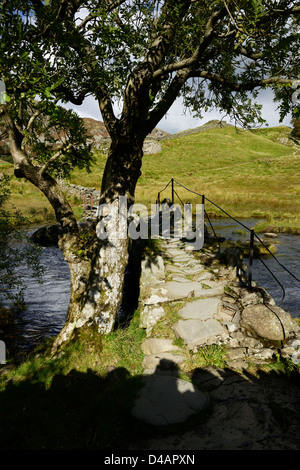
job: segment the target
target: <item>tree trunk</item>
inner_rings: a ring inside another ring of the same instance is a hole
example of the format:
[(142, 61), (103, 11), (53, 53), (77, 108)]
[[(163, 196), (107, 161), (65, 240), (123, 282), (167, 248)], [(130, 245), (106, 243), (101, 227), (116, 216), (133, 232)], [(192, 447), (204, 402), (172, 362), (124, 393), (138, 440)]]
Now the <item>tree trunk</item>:
[[(140, 172), (142, 153), (142, 143), (139, 149), (128, 141), (126, 146), (121, 141), (112, 143), (102, 181), (102, 202), (104, 209), (94, 232), (89, 234), (86, 241), (68, 234), (64, 235), (59, 243), (69, 264), (71, 279), (71, 290), (70, 301), (65, 325), (55, 340), (52, 349), (52, 353), (57, 352), (62, 346), (75, 337), (98, 337), (101, 342), (101, 335), (109, 333), (113, 330), (123, 295), (125, 270), (128, 263), (129, 249), (127, 208), (134, 200), (134, 191)], [(127, 201), (126, 206), (121, 204)]]
[[(134, 202), (134, 194), (137, 181), (140, 175), (143, 139), (139, 135), (134, 125), (128, 126), (127, 122), (120, 125), (112, 141), (111, 147), (103, 177), (101, 202), (106, 204), (107, 213), (104, 212), (95, 229), (86, 233), (80, 232), (72, 210), (65, 197), (59, 184), (40, 166), (33, 165), (21, 146), (21, 140), (18, 136), (17, 130), (10, 116), (6, 113), (5, 117), (9, 136), (10, 151), (14, 160), (15, 172), (16, 177), (25, 177), (45, 194), (55, 211), (57, 220), (62, 225), (62, 236), (59, 241), (59, 245), (69, 265), (71, 279), (70, 300), (65, 324), (61, 331), (55, 339), (52, 348), (52, 354), (56, 353), (70, 341), (77, 337), (84, 341), (94, 339), (98, 343), (102, 335), (111, 332), (114, 326), (123, 294), (125, 270), (128, 262), (129, 255), (128, 251), (129, 243), (127, 230), (128, 224), (127, 207)], [(123, 210), (120, 214), (120, 198), (126, 198), (125, 216)]]

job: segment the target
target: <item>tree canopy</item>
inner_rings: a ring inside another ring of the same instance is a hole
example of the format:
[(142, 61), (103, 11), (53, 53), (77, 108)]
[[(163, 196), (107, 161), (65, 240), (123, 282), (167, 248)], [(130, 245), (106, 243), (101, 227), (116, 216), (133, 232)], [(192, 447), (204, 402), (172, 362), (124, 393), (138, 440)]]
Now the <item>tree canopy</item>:
[[(124, 100), (124, 115), (127, 95), (131, 93), (134, 80), (147, 78), (147, 101), (153, 117), (166, 108), (169, 95), (183, 93), (196, 112), (200, 113), (204, 106), (218, 106), (226, 111), (238, 110), (238, 98), (244, 102), (244, 93), (260, 86), (289, 85), (298, 78), (299, 42), (299, 7), (295, 1), (279, 0), (218, 1), (200, 0), (95, 0), (58, 0), (40, 1), (3, 0), (1, 7), (1, 75), (8, 89), (25, 93), (49, 95), (54, 89), (57, 95), (74, 103), (81, 103), (84, 96), (93, 93), (99, 100), (106, 123), (110, 123), (112, 99)], [(286, 102), (283, 113), (291, 108)], [(237, 99), (233, 99), (232, 92), (237, 93)]]
[[(124, 123), (143, 139), (161, 120), (177, 97), (181, 95), (185, 104), (196, 116), (201, 117), (202, 111), (215, 107), (233, 116), (245, 125), (251, 125), (255, 119), (260, 121), (259, 106), (252, 101), (250, 93), (255, 97), (260, 88), (271, 87), (280, 105), (281, 119), (289, 112), (299, 115), (298, 106), (291, 99), (293, 83), (299, 78), (299, 18), (300, 8), (295, 1), (279, 0), (260, 1), (204, 0), (56, 0), (42, 1), (2, 0), (0, 8), (0, 77), (7, 87), (7, 105), (25, 146), (30, 146), (36, 159), (49, 170), (57, 168), (61, 155), (63, 173), (76, 164), (88, 166), (90, 160), (84, 142), (84, 129), (72, 114), (57, 108), (56, 102), (81, 104), (86, 96), (92, 95), (98, 100), (104, 123), (112, 137), (124, 135)], [(47, 125), (57, 128), (62, 127), (67, 137), (57, 153), (57, 145), (50, 148), (41, 120), (37, 119), (42, 114), (48, 116)], [(117, 117), (113, 105), (117, 99), (122, 106), (121, 114)]]

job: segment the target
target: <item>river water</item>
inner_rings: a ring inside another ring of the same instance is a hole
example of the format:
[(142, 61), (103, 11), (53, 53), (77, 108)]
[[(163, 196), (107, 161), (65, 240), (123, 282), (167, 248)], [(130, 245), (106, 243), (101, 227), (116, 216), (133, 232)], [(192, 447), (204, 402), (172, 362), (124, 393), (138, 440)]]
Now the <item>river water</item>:
[[(70, 278), (68, 266), (58, 248), (53, 246), (42, 248), (41, 263), (45, 269), (42, 286), (37, 282), (29, 271), (25, 269), (20, 270), (20, 274), (23, 278), (27, 287), (25, 294), (26, 309), (17, 316), (17, 338), (18, 348), (25, 351), (40, 343), (43, 337), (49, 337), (58, 334), (65, 322), (70, 294)], [(285, 297), (280, 306), (291, 313), (292, 317), (300, 317), (300, 283), (288, 274), (271, 256), (263, 259), (285, 288)], [(276, 258), (296, 276), (300, 279), (300, 236), (284, 234), (278, 234), (278, 241)], [(269, 292), (276, 302), (280, 302), (283, 291), (259, 260), (253, 259), (253, 279)], [(232, 219), (211, 219), (212, 224), (218, 236), (223, 236), (229, 239), (244, 239), (241, 233), (236, 234), (236, 229), (241, 228)], [(254, 219), (248, 219), (241, 222), (246, 226), (252, 229), (258, 221)], [(245, 233), (249, 239), (249, 233), (244, 229)]]
[[(277, 250), (275, 254), (276, 259), (271, 256), (262, 258), (264, 262), (272, 272), (284, 288), (284, 292), (278, 283), (259, 259), (253, 259), (253, 280), (257, 282), (262, 287), (266, 289), (280, 307), (290, 312), (293, 317), (300, 317), (300, 282), (298, 281), (281, 266), (282, 265), (297, 278), (300, 279), (300, 236), (296, 235), (279, 233), (276, 238), (268, 241), (275, 242)], [(212, 226), (218, 236), (223, 236), (228, 240), (234, 240), (249, 241), (249, 232), (243, 227), (239, 225), (233, 220), (227, 219), (211, 219)], [(241, 219), (240, 222), (250, 229), (255, 227), (255, 225), (262, 221), (255, 219)], [(263, 234), (256, 233), (263, 242), (266, 239)], [(245, 259), (247, 265), (249, 261)]]

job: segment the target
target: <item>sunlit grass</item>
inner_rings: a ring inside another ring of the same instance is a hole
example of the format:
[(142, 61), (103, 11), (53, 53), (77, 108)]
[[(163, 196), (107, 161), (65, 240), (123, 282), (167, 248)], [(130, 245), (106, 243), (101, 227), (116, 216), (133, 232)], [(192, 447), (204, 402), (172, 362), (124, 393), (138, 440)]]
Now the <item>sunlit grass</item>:
[[(250, 131), (237, 130), (233, 127), (224, 127), (162, 141), (162, 153), (143, 156), (142, 173), (136, 188), (136, 202), (146, 205), (150, 211), (151, 205), (155, 204), (158, 194), (172, 178), (193, 191), (206, 196), (206, 211), (219, 215), (225, 215), (217, 206), (235, 217), (252, 217), (269, 218), (287, 220), (287, 227), (292, 220), (295, 229), (300, 229), (300, 221), (297, 220), (300, 208), (300, 185), (299, 181), (300, 165), (300, 151), (275, 141), (278, 136), (287, 134), (288, 128), (280, 127)], [(14, 179), (12, 181), (12, 198), (10, 203), (18, 207), (24, 215), (28, 215), (33, 221), (46, 221), (54, 217), (53, 211), (44, 195), (27, 181)], [(74, 170), (70, 179), (71, 183), (100, 189), (106, 156), (96, 150), (96, 161), (93, 165), (90, 174), (82, 170)], [(179, 198), (175, 195), (175, 202), (189, 202), (194, 205), (202, 202), (200, 197), (187, 191), (176, 183), (175, 189)], [(79, 220), (82, 212), (82, 202), (69, 199)], [(171, 185), (160, 195), (161, 200), (171, 197)], [(3, 170), (12, 174), (12, 166), (3, 165)]]

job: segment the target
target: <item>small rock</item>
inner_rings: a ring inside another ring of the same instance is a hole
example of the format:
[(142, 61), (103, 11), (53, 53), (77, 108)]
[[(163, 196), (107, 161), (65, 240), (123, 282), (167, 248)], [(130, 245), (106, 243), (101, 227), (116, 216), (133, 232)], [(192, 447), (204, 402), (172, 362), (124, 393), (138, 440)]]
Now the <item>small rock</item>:
[(282, 348), (280, 352), (281, 352), (282, 357), (287, 357), (291, 356), (296, 353), (295, 349), (293, 347), (287, 346), (283, 348)]
[(239, 347), (237, 348), (227, 349), (226, 354), (226, 360), (230, 361), (239, 359), (243, 359), (246, 355), (247, 353), (247, 349), (245, 348)]
[(158, 321), (164, 316), (165, 312), (163, 307), (159, 305), (146, 305), (143, 310), (141, 314), (140, 321), (140, 327), (146, 329), (146, 333), (148, 337), (150, 335), (153, 328)]
[(277, 238), (278, 235), (275, 233), (267, 232), (269, 233), (264, 233), (264, 236), (268, 238)]
[(232, 333), (238, 329), (236, 324), (232, 323), (226, 323), (226, 326), (229, 332)]
[(194, 280), (197, 281), (201, 281), (212, 280), (212, 282), (215, 278), (215, 276), (211, 273), (207, 271), (202, 271), (194, 277)]
[(249, 293), (247, 292), (241, 299), (241, 303), (243, 307), (246, 307), (251, 305), (255, 305), (259, 303), (263, 303), (263, 298), (261, 294), (253, 292), (254, 293)]
[(144, 354), (154, 354), (170, 351), (178, 348), (173, 344), (172, 340), (164, 338), (149, 338), (145, 340), (144, 340), (141, 346), (141, 348)]
[(248, 351), (249, 356), (254, 358), (256, 359), (263, 360), (270, 359), (272, 358), (274, 354), (274, 350), (269, 348), (252, 348), (254, 349), (249, 348)]

